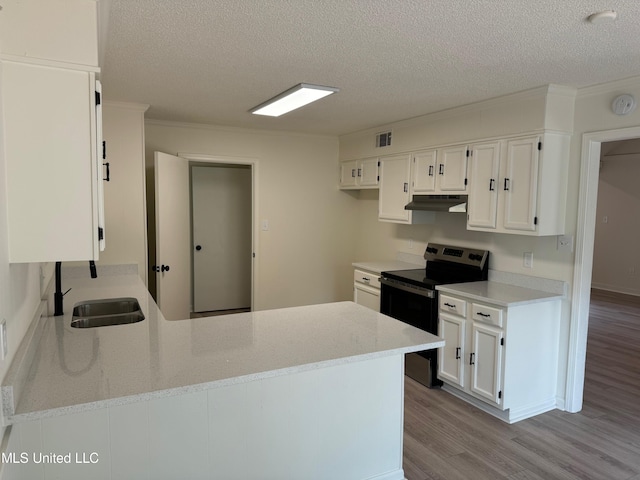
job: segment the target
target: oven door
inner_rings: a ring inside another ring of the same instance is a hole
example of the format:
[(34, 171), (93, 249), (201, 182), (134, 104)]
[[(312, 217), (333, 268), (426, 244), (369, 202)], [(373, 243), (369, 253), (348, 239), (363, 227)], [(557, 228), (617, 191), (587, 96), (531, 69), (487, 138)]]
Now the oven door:
[[(438, 335), (437, 320), (437, 298), (436, 291), (425, 289), (417, 289), (413, 286), (409, 286), (383, 276), (381, 280), (381, 293), (380, 312), (435, 335)], [(443, 384), (437, 378), (437, 350), (430, 350), (405, 355), (405, 374), (428, 387), (435, 387)]]

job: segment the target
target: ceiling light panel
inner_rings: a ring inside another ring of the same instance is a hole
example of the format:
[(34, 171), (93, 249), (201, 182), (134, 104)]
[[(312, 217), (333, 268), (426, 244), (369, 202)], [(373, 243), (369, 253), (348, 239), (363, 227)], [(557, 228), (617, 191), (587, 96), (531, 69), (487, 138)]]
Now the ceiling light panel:
[(339, 91), (338, 88), (301, 83), (252, 109), (251, 113), (259, 115), (273, 116), (277, 117), (308, 104)]

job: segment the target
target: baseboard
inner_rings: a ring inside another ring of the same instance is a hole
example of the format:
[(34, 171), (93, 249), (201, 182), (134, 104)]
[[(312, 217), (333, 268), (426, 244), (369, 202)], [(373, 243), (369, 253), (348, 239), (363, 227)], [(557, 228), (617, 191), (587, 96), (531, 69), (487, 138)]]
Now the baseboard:
[(625, 296), (629, 296), (633, 297), (640, 298), (640, 292), (634, 290), (621, 288), (613, 285), (601, 284), (593, 282), (591, 285), (591, 290), (598, 290), (609, 293), (614, 294)]
[(535, 416), (557, 408), (557, 400), (555, 397), (540, 403), (532, 404), (516, 409), (513, 408), (504, 410), (492, 406), (454, 387), (444, 384), (442, 389), (456, 397), (461, 399), (483, 411), (507, 423), (512, 424)]
[(365, 480), (407, 480), (404, 474), (403, 469), (400, 469), (388, 472), (383, 474), (370, 477)]

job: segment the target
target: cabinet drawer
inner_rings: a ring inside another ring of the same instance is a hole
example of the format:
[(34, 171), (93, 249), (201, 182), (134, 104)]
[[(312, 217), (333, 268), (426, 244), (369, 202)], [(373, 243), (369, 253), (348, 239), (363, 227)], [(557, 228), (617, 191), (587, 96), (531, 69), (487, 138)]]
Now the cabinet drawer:
[(485, 305), (473, 303), (472, 306), (472, 320), (477, 321), (501, 327), (503, 326), (503, 310), (498, 308), (490, 307)]
[(464, 317), (466, 316), (467, 302), (461, 299), (441, 294), (439, 296), (439, 307), (441, 311), (443, 311), (454, 314)]
[(354, 272), (354, 282), (360, 283), (362, 284), (369, 285), (374, 288), (380, 289), (380, 281), (379, 283), (380, 276), (376, 274), (356, 269)]

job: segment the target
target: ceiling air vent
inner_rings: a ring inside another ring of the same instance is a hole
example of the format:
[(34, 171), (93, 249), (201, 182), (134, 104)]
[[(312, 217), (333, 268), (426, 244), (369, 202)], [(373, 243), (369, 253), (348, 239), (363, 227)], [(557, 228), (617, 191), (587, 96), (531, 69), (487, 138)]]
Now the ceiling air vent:
[(387, 131), (389, 132), (385, 132), (376, 134), (376, 148), (389, 146), (391, 145), (392, 133), (391, 131)]

